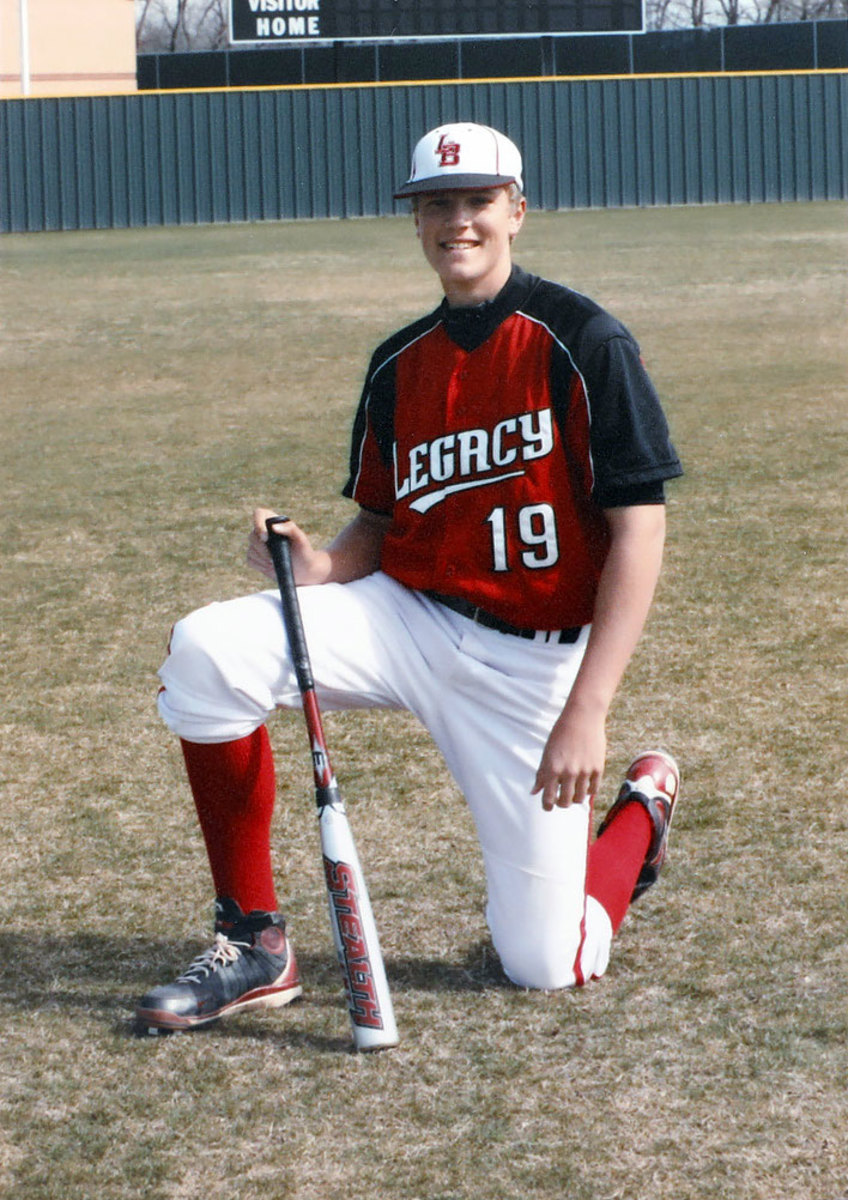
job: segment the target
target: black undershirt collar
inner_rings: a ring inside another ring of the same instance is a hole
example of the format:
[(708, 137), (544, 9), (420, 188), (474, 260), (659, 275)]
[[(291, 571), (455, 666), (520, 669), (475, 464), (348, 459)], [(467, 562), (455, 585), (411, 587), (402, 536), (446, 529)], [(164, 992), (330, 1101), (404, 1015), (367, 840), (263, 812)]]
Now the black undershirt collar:
[(438, 311), (444, 327), (450, 339), (467, 352), (471, 352), (483, 344), (506, 318), (520, 306), (532, 290), (536, 282), (534, 278), (514, 264), (509, 279), (496, 297), (479, 305), (468, 307), (450, 307), (445, 297)]

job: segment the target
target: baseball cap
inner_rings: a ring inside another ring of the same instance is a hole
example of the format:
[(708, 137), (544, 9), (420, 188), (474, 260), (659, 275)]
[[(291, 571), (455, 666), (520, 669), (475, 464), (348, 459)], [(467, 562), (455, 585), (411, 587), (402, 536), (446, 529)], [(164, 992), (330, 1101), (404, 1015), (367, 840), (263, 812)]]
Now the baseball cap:
[(450, 189), (480, 189), (514, 183), (523, 191), (521, 154), (514, 143), (499, 131), (486, 126), (470, 123), (443, 124), (424, 135), (414, 149), (409, 179), (393, 194), (396, 199), (428, 192)]

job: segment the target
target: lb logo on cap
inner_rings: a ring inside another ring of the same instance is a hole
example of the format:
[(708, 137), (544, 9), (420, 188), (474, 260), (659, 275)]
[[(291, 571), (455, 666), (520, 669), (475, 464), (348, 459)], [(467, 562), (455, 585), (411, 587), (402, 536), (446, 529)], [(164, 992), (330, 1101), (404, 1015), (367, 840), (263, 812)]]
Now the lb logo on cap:
[(436, 152), (439, 156), (439, 163), (440, 167), (447, 167), (458, 166), (460, 163), (460, 144), (450, 139), (450, 135), (443, 134), (438, 143)]

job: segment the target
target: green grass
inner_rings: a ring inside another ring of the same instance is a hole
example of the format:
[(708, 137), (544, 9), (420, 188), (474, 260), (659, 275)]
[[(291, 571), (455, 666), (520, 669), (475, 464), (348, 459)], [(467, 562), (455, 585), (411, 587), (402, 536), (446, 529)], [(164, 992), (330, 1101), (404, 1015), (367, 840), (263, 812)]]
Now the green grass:
[(464, 806), (425, 735), (405, 716), (366, 713), (327, 718), (329, 738), (373, 891), (403, 1041), (395, 1052), (354, 1057), (330, 942), (300, 719), (273, 722), (280, 777), (274, 856), (305, 979), (305, 1000), (281, 1013), (248, 1016), (195, 1036), (145, 1041), (131, 1036), (132, 1003), (144, 989), (173, 975), (208, 937), (211, 903), (206, 864), (176, 749), (155, 715), (156, 674), (171, 621), (192, 607), (258, 585), (243, 563), (248, 514), (256, 502), (284, 506), (320, 539), (331, 535), (351, 512), (342, 498), (349, 425), (369, 352), (377, 340), (439, 298), (405, 219), (3, 237), (0, 341), (4, 552), (0, 572), (2, 890), (0, 894), (0, 1195), (10, 1200), (251, 1199), (367, 1200), (842, 1200), (848, 1193), (845, 1111), (848, 954), (845, 901), (848, 536), (845, 519), (848, 228), (843, 204), (532, 214), (516, 247), (520, 263), (590, 293), (632, 326), (663, 397), (687, 475), (670, 488), (667, 562), (651, 621), (610, 720), (610, 763), (602, 810), (634, 750), (659, 740), (678, 754), (684, 794), (663, 882), (627, 917), (606, 979), (578, 993), (534, 995), (504, 985), (485, 933), (481, 866)]

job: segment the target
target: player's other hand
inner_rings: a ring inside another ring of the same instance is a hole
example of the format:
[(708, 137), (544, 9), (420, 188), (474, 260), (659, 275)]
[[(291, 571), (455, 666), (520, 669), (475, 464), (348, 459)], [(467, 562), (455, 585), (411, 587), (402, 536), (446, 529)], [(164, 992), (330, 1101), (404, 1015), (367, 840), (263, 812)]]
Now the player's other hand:
[[(307, 535), (292, 520), (283, 520), (275, 527), (290, 540), (293, 570), (296, 583), (303, 585), (324, 582), (327, 569), (326, 552), (316, 551)], [(247, 552), (247, 564), (272, 580), (276, 580), (274, 568), (267, 546), (267, 534), (266, 520), (279, 514), (273, 509), (259, 507), (254, 510)]]
[(555, 807), (567, 807), (574, 803), (582, 803), (598, 793), (603, 777), (606, 755), (605, 715), (584, 712), (573, 706), (566, 705), (549, 736), (532, 789), (532, 795), (541, 794), (542, 808), (550, 812)]

